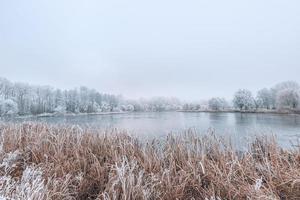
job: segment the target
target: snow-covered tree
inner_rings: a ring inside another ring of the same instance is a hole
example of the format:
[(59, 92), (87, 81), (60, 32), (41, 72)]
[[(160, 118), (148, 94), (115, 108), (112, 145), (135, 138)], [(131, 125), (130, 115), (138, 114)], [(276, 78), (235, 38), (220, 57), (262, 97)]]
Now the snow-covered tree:
[(240, 110), (250, 110), (254, 108), (255, 106), (255, 101), (252, 95), (251, 91), (244, 89), (240, 89), (235, 93), (233, 101), (234, 107), (239, 109)]

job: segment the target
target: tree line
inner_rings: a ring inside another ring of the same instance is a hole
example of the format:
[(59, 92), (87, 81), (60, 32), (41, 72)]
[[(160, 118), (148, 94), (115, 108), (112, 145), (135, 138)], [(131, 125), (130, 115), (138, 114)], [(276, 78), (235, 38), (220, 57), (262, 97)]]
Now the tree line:
[(0, 116), (11, 115), (37, 115), (47, 113), (59, 114), (74, 113), (90, 113), (113, 112), (117, 112), (152, 111), (157, 112), (164, 111), (187, 110), (213, 110), (217, 111), (234, 109), (243, 111), (264, 109), (267, 110), (276, 110), (287, 109), (292, 110), (299, 109), (300, 101), (300, 87), (298, 83), (291, 81), (280, 83), (271, 88), (266, 88), (259, 90), (255, 96), (248, 89), (240, 89), (235, 93), (232, 101), (228, 101), (224, 98), (215, 97), (207, 101), (203, 101), (200, 103), (185, 103), (176, 98), (157, 97), (149, 99), (129, 100), (124, 98), (120, 95), (105, 94), (89, 88), (83, 87), (67, 90), (56, 89), (48, 86), (35, 86), (24, 83), (15, 83), (0, 77)]
[(255, 97), (250, 90), (244, 89), (239, 90), (235, 93), (231, 104), (227, 102), (224, 98), (213, 98), (208, 101), (208, 105), (209, 109), (214, 110), (218, 110), (235, 109), (243, 111), (247, 111), (252, 110), (252, 111), (259, 110), (294, 110), (299, 109), (300, 101), (300, 87), (298, 83), (293, 81), (283, 82), (278, 84), (271, 88), (263, 88), (257, 92)]
[(168, 98), (158, 97), (147, 100), (146, 99), (134, 100), (126, 100), (120, 95), (105, 94), (89, 88), (83, 87), (67, 90), (55, 89), (49, 86), (35, 86), (24, 83), (14, 83), (4, 78), (0, 78), (0, 116), (9, 115), (37, 115), (47, 113), (57, 113), (61, 114), (70, 113), (90, 113), (111, 112), (134, 111), (155, 111), (178, 110), (181, 104), (179, 100), (175, 98)]

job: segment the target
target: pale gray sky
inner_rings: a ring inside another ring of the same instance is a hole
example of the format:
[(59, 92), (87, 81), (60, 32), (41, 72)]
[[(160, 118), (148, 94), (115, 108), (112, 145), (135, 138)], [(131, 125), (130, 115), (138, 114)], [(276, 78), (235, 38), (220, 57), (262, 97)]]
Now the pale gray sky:
[(83, 85), (105, 92), (122, 93), (125, 97), (176, 96), (183, 99), (203, 99), (213, 96), (222, 96), (229, 97), (239, 88), (247, 88), (255, 91), (262, 87), (268, 87), (283, 80), (294, 80), (300, 82), (300, 0), (244, 0), (196, 0), (192, 1), (158, 0), (144, 1), (84, 0), (0, 0), (0, 75), (11, 80), (64, 88), (71, 88)]

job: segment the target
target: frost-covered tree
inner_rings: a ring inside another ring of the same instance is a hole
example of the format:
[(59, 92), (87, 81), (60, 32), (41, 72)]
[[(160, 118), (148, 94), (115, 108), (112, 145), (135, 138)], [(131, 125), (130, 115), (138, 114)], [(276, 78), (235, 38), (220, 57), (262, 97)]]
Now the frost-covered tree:
[(23, 114), (22, 115), (26, 114), (30, 114), (31, 96), (31, 89), (29, 85), (21, 83), (17, 83), (14, 85), (15, 97), (16, 101), (18, 105), (19, 114)]
[(217, 110), (215, 111), (222, 110), (226, 109), (227, 106), (228, 108), (228, 104), (227, 102), (224, 98), (220, 98), (216, 97), (217, 98), (212, 98), (208, 101), (208, 105), (211, 110)]
[(291, 89), (285, 89), (280, 91), (279, 91), (277, 95), (276, 103), (278, 108), (280, 109), (285, 108), (294, 109), (298, 107), (300, 103), (300, 94), (299, 90)]
[(283, 90), (289, 89), (290, 90), (299, 90), (300, 88), (299, 84), (297, 82), (293, 81), (285, 81), (287, 82), (282, 82), (276, 85), (271, 89), (274, 91), (275, 91), (275, 93), (279, 92)]
[(66, 111), (67, 111), (65, 98), (62, 91), (59, 89), (57, 89), (54, 93), (54, 112), (59, 113), (66, 113)]
[[(86, 87), (82, 87), (64, 91), (46, 86), (34, 86), (22, 83), (14, 83), (4, 78), (0, 78), (0, 85), (1, 115), (14, 114), (24, 115), (27, 114), (58, 113), (83, 113), (127, 111), (151, 111), (155, 112), (164, 111), (187, 110), (197, 110), (206, 109), (221, 110), (228, 106), (227, 102), (223, 99), (219, 98), (213, 98), (208, 102), (188, 102), (184, 104), (176, 98), (157, 97), (150, 99), (128, 100), (124, 99), (119, 95), (104, 94), (92, 89)], [(253, 109), (255, 105), (260, 108), (274, 108), (275, 104), (279, 108), (296, 108), (299, 104), (298, 98), (300, 86), (295, 82), (288, 81), (278, 84), (269, 90), (265, 89), (258, 92), (256, 101), (255, 102), (250, 91), (244, 90), (239, 90), (235, 95), (233, 103), (236, 108), (243, 110)]]
[(129, 104), (126, 106), (126, 111), (133, 112), (135, 108), (134, 107), (133, 105)]
[(13, 83), (12, 83), (6, 79), (4, 78), (0, 78), (0, 88), (1, 96), (5, 99), (7, 99), (13, 96), (14, 96), (14, 88), (13, 90), (14, 86)]
[(172, 111), (181, 109), (181, 105), (180, 101), (176, 98), (175, 98), (156, 97), (146, 101), (142, 101), (146, 110), (149, 111), (155, 111), (159, 112), (164, 111)]
[(135, 108), (134, 105), (130, 104), (126, 104), (128, 105), (121, 105), (120, 108), (121, 111), (132, 112), (136, 109)]
[(108, 104), (110, 103), (106, 103), (108, 102), (103, 101), (100, 107), (102, 112), (110, 112), (112, 109), (110, 105)]
[(254, 108), (255, 106), (255, 101), (252, 95), (251, 91), (244, 89), (240, 89), (235, 93), (233, 101), (234, 107), (239, 109), (240, 110), (250, 110)]
[(258, 91), (256, 99), (257, 106), (260, 108), (270, 109), (274, 107), (274, 102), (275, 104), (274, 98), (271, 91), (269, 89), (265, 88), (263, 89)]
[(297, 103), (297, 99), (299, 95), (300, 87), (298, 83), (293, 81), (286, 81), (288, 82), (283, 82), (278, 84), (271, 89), (273, 93), (272, 92), (273, 97), (275, 100), (275, 104), (278, 109), (285, 108), (295, 108), (298, 106), (299, 102), (299, 99)]
[(18, 112), (18, 106), (16, 102), (11, 99), (1, 99), (0, 102), (0, 114), (1, 116), (12, 115), (16, 115)]
[[(122, 100), (120, 96), (105, 94), (100, 93), (95, 90), (84, 87), (80, 87), (79, 89), (74, 89), (62, 91), (58, 89), (54, 89), (50, 87), (46, 86), (32, 86), (27, 84), (19, 83), (13, 83), (4, 78), (0, 78), (0, 95), (2, 100), (10, 99), (17, 103), (18, 109), (18, 114), (22, 115), (27, 114), (56, 113), (61, 113), (70, 112), (74, 113), (85, 112), (83, 113), (101, 112), (102, 109), (101, 106), (104, 105), (103, 110), (110, 109), (107, 112), (120, 109), (120, 104)], [(106, 103), (108, 104), (106, 107)]]

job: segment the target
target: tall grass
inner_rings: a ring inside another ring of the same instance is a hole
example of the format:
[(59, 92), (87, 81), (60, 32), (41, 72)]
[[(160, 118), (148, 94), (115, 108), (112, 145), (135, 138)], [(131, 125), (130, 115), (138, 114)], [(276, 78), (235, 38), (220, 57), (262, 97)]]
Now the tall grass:
[(127, 200), (134, 199), (198, 199), (209, 200), (232, 199), (300, 199), (300, 152), (298, 148), (291, 150), (284, 150), (277, 145), (274, 138), (261, 137), (254, 139), (245, 152), (238, 152), (227, 142), (211, 133), (205, 136), (200, 136), (191, 130), (179, 136), (170, 135), (163, 141), (153, 140), (147, 143), (143, 143), (136, 138), (130, 136), (125, 132), (115, 130), (103, 131), (84, 129), (74, 126), (54, 126), (43, 124), (1, 124), (0, 129), (1, 142), (0, 157), (0, 198), (7, 199), (100, 199), (110, 200), (121, 199)]

